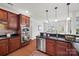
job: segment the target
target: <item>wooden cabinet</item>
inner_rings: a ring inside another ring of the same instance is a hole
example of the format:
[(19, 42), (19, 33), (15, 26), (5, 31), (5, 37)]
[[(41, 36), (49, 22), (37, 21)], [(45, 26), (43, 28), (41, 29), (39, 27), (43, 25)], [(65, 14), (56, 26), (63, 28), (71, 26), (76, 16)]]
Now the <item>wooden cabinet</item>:
[(59, 56), (64, 56), (68, 55), (68, 52), (66, 52), (67, 46), (68, 44), (65, 42), (60, 41), (56, 41), (56, 55)]
[(61, 56), (77, 56), (78, 54), (78, 53), (71, 43), (69, 42), (59, 41), (61, 40), (49, 39), (50, 38), (46, 39), (46, 53), (50, 55)]
[(7, 21), (7, 11), (0, 9), (0, 20), (3, 21)]
[(55, 55), (56, 53), (55, 49), (56, 50), (55, 48), (56, 46), (55, 45), (55, 41), (51, 39), (46, 39), (46, 44), (47, 42), (46, 47), (46, 53), (50, 55)]
[(0, 55), (6, 55), (8, 52), (8, 39), (4, 40), (6, 39), (2, 39), (1, 41), (0, 39)]
[(8, 28), (16, 30), (18, 29), (18, 18), (17, 14), (16, 14), (9, 12), (8, 13)]
[(11, 52), (19, 48), (20, 48), (20, 37), (17, 37), (9, 39), (9, 52)]
[(20, 24), (25, 25), (29, 27), (30, 25), (30, 17), (23, 15), (19, 15), (20, 19)]
[(66, 50), (66, 53), (67, 51), (68, 55), (73, 56), (78, 56), (78, 52), (77, 51), (73, 46), (72, 44), (69, 44)]

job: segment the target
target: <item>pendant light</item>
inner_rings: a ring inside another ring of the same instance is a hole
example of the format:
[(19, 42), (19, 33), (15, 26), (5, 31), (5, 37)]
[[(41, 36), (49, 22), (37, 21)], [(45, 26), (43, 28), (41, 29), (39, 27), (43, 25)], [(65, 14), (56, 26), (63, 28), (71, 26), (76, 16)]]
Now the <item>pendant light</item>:
[(69, 7), (70, 3), (67, 3), (68, 8), (67, 12), (68, 10), (68, 15), (67, 20), (70, 20), (69, 13)]
[(58, 7), (53, 8), (55, 9), (55, 22), (57, 22), (58, 21), (57, 16), (57, 11)]
[(49, 23), (48, 18), (48, 10), (45, 10), (46, 14), (46, 19), (45, 23)]
[(69, 24), (68, 27), (70, 25), (69, 33), (71, 34), (72, 33), (71, 28), (71, 18), (69, 16), (69, 7), (70, 3), (67, 3), (68, 9), (68, 15), (67, 20), (69, 20)]
[[(55, 9), (55, 22), (57, 22), (58, 21), (57, 16), (57, 11), (58, 7), (53, 8)], [(56, 34), (57, 39), (58, 38), (58, 34), (57, 27), (57, 23), (55, 26)]]

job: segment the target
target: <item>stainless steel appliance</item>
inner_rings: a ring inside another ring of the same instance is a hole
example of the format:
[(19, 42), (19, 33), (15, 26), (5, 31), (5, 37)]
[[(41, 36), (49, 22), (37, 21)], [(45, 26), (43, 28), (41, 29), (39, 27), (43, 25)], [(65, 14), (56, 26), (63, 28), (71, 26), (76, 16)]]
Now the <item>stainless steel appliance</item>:
[(26, 25), (21, 25), (21, 43), (24, 43), (30, 40), (30, 32), (29, 27), (24, 26)]
[(37, 46), (38, 44), (37, 49), (41, 51), (46, 52), (46, 40), (42, 38), (38, 38), (38, 41)]

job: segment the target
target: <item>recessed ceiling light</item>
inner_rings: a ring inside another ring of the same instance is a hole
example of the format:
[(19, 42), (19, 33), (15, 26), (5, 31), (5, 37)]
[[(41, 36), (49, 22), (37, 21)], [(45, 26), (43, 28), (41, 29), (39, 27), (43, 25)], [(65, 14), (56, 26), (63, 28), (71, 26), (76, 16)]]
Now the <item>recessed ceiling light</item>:
[(67, 17), (67, 20), (70, 20), (70, 17)]
[(59, 21), (57, 20), (59, 19), (55, 19), (55, 22)]
[(48, 20), (45, 20), (45, 23), (48, 23)]
[(26, 11), (26, 13), (29, 13), (29, 11)]

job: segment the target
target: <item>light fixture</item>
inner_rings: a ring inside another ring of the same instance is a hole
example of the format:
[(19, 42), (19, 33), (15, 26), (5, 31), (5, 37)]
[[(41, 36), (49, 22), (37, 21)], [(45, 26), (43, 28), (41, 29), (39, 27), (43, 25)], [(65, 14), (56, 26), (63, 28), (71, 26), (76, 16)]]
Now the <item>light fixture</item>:
[(69, 20), (69, 25), (67, 26), (70, 26), (69, 33), (71, 34), (72, 33), (71, 26), (71, 18), (69, 16), (69, 7), (70, 3), (67, 3), (68, 9), (68, 15), (67, 20)]
[(70, 3), (67, 3), (68, 8), (67, 12), (68, 10), (68, 15), (67, 20), (70, 20), (69, 13), (69, 7)]
[[(55, 22), (57, 22), (58, 21), (57, 16), (57, 11), (58, 7), (53, 8), (55, 9)], [(57, 28), (57, 24), (55, 25), (56, 35), (58, 33)], [(58, 37), (58, 35), (55, 36)]]
[(48, 20), (45, 20), (45, 23), (48, 23)]
[(58, 21), (57, 16), (57, 11), (58, 7), (53, 8), (55, 9), (55, 22), (57, 22)]
[(24, 12), (29, 13), (29, 11), (27, 10)]
[(46, 19), (45, 23), (49, 23), (48, 16), (48, 10), (45, 10), (46, 14)]
[(67, 20), (70, 20), (72, 18), (68, 17), (67, 16)]
[(55, 22), (59, 21), (57, 20), (59, 19), (55, 19)]

